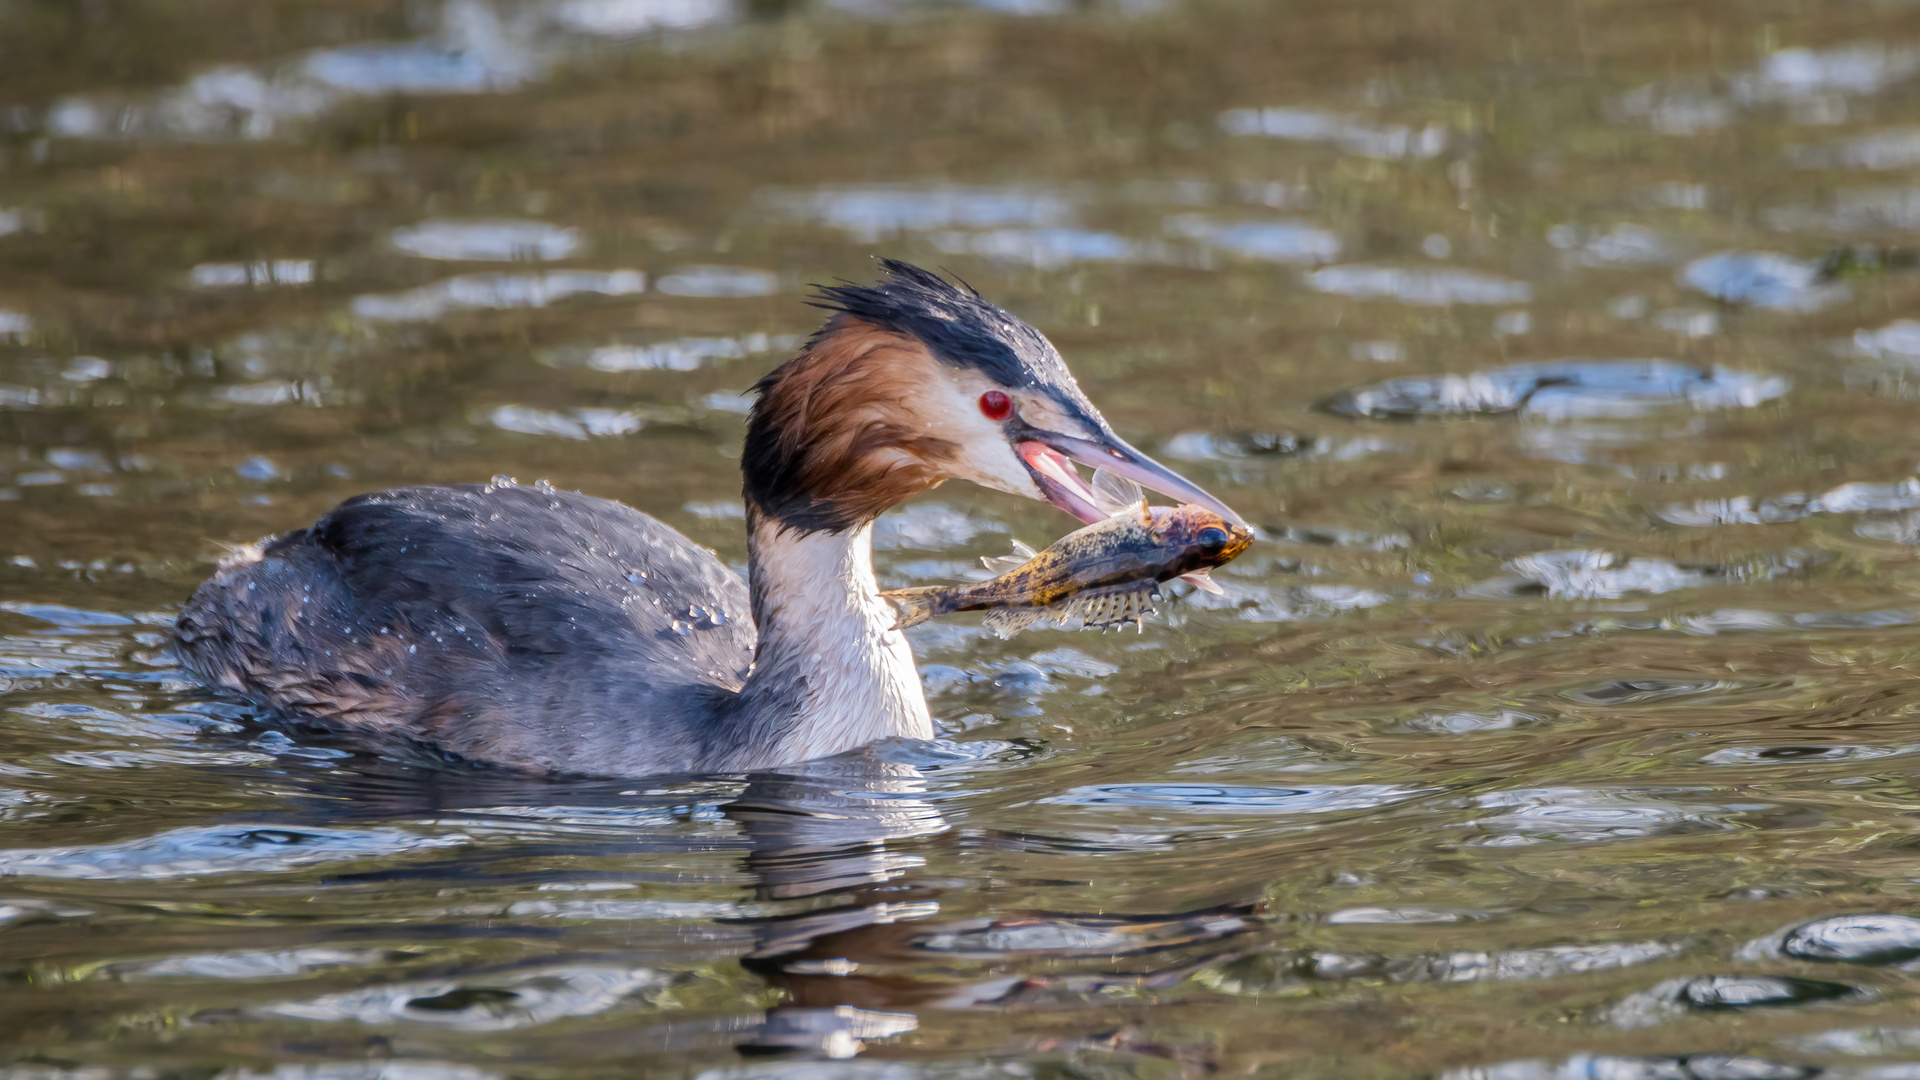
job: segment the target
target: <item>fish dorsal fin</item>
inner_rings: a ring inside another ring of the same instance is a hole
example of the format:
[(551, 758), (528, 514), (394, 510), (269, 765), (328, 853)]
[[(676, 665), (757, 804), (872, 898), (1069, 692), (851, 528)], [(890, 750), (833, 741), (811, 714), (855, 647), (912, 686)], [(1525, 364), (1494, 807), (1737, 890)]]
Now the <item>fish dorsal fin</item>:
[(1091, 485), (1095, 507), (1110, 516), (1146, 504), (1144, 492), (1137, 483), (1102, 469), (1095, 469)]
[(1012, 554), (1005, 556), (982, 557), (981, 562), (985, 568), (997, 574), (1006, 572), (1025, 564), (1038, 554), (1037, 550), (1015, 538), (1012, 542)]

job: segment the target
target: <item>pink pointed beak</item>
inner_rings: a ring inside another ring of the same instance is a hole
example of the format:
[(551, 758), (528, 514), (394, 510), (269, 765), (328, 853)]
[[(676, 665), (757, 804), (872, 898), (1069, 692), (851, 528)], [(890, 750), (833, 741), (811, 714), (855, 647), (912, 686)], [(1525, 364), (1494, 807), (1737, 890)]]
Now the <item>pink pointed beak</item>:
[(1027, 437), (1014, 446), (1048, 502), (1090, 525), (1109, 516), (1097, 506), (1092, 489), (1074, 467), (1075, 463), (1108, 471), (1182, 503), (1197, 504), (1238, 526), (1248, 525), (1240, 515), (1204, 489), (1162, 465), (1115, 436), (1107, 435), (1099, 442), (1066, 435), (1029, 429)]

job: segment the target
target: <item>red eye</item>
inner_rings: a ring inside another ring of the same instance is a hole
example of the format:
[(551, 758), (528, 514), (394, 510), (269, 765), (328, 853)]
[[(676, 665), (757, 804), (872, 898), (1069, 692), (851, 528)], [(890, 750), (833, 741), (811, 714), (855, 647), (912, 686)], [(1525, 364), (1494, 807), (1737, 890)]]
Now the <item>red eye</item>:
[(1012, 402), (1008, 395), (995, 389), (982, 394), (979, 400), (980, 412), (990, 420), (998, 421), (1006, 419), (1012, 413)]

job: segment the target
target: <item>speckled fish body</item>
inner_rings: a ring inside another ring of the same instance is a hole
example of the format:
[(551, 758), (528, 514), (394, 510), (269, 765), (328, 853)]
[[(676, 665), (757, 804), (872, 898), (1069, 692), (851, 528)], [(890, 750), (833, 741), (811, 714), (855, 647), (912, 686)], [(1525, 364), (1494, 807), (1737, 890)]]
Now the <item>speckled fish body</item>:
[(882, 593), (902, 612), (897, 627), (909, 627), (930, 618), (962, 611), (988, 610), (987, 626), (1006, 638), (1042, 618), (1080, 618), (1087, 628), (1139, 623), (1150, 612), (1161, 582), (1221, 565), (1240, 554), (1252, 540), (1251, 532), (1195, 505), (1149, 508), (1142, 503), (1072, 533), (1039, 552), (995, 578), (976, 583), (894, 590)]

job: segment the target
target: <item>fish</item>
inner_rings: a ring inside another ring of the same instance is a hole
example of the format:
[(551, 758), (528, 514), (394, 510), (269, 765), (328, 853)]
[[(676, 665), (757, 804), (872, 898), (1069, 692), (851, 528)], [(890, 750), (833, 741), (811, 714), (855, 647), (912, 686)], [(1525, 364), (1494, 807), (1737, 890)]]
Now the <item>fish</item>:
[(1219, 592), (1205, 572), (1240, 555), (1254, 539), (1251, 531), (1199, 506), (1150, 507), (1135, 485), (1100, 473), (1093, 486), (1102, 497), (1102, 509), (1118, 506), (1111, 516), (1066, 536), (1041, 551), (1014, 540), (1014, 555), (982, 559), (987, 568), (1003, 572), (983, 582), (882, 591), (899, 613), (894, 629), (905, 629), (935, 617), (961, 611), (986, 610), (985, 626), (1007, 639), (1041, 620), (1080, 618), (1085, 629), (1132, 625), (1142, 629), (1145, 616), (1154, 613), (1161, 583), (1182, 576), (1208, 591)]

